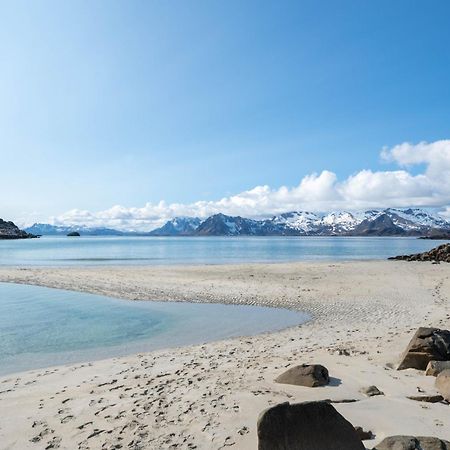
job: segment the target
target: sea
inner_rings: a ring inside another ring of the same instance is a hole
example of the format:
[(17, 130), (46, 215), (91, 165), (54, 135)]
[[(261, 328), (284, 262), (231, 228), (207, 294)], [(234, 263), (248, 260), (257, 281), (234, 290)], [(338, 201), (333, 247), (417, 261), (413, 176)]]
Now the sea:
[(12, 240), (0, 240), (0, 266), (76, 266), (99, 265), (156, 265), (179, 264), (219, 264), (261, 262), (267, 263), (295, 261), (386, 259), (390, 256), (422, 252), (447, 241), (426, 240), (409, 237), (99, 237), (54, 237), (44, 236), (38, 239)]

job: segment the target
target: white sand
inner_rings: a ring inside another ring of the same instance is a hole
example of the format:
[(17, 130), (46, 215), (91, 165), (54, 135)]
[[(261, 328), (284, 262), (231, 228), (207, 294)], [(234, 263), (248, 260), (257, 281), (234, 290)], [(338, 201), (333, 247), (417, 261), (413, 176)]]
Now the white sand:
[[(333, 404), (348, 420), (374, 432), (376, 439), (364, 442), (369, 449), (386, 436), (394, 434), (432, 435), (450, 440), (450, 405), (417, 402), (406, 398), (420, 392), (435, 394), (434, 379), (414, 370), (398, 371), (393, 369), (417, 326), (437, 326), (450, 329), (450, 264), (380, 262), (262, 264), (258, 265), (116, 268), (0, 269), (0, 280), (76, 290), (130, 299), (181, 300), (268, 305), (294, 308), (312, 313), (315, 320), (305, 325), (274, 333), (77, 365), (28, 372), (0, 378), (0, 447), (6, 449), (49, 448), (84, 449), (155, 449), (178, 448), (216, 449), (230, 447), (236, 449), (256, 449), (256, 422), (259, 412), (269, 406), (284, 401), (297, 402), (314, 399), (356, 399), (353, 403)], [(275, 384), (273, 379), (289, 366), (302, 363), (320, 363), (327, 366), (333, 379), (332, 385), (322, 388), (309, 388)], [(386, 395), (368, 398), (359, 392), (361, 388), (374, 384)], [(338, 349), (346, 349), (351, 355), (339, 355)]]

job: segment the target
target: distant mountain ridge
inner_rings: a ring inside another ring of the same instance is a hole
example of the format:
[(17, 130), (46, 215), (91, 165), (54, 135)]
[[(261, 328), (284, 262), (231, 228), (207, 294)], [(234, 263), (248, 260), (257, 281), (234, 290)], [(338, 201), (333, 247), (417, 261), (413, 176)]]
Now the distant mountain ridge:
[(53, 225), (49, 224), (40, 223), (36, 223), (31, 226), (24, 229), (26, 232), (31, 233), (38, 235), (66, 235), (73, 232), (78, 232), (84, 235), (104, 235), (119, 236), (124, 234), (120, 231), (108, 228), (100, 227), (74, 226)]
[[(183, 218), (183, 226), (175, 225), (180, 223), (180, 218), (171, 219), (165, 225), (150, 232), (154, 236), (170, 235), (175, 236), (185, 235), (192, 236), (430, 236), (450, 233), (450, 222), (439, 216), (420, 209), (401, 209), (390, 208), (382, 210), (371, 210), (355, 213), (344, 211), (337, 211), (322, 215), (306, 211), (297, 211), (280, 214), (264, 220), (249, 219), (238, 216), (229, 216), (218, 213), (202, 221), (198, 218)], [(166, 230), (172, 230), (169, 235)]]
[(133, 232), (123, 231), (105, 227), (94, 227), (70, 225), (66, 226), (62, 225), (54, 225), (42, 223), (34, 223), (32, 226), (25, 228), (25, 232), (31, 233), (36, 235), (59, 236), (65, 236), (70, 233), (78, 232), (83, 236), (147, 236), (151, 234), (148, 232)]

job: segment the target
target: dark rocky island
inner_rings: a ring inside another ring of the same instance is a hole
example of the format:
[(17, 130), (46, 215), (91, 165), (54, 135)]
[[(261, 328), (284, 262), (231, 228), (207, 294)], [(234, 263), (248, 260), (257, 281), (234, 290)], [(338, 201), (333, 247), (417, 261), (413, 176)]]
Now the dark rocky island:
[(20, 239), (35, 238), (39, 236), (32, 234), (19, 229), (12, 221), (5, 221), (2, 219), (0, 219), (0, 239)]
[(74, 231), (69, 233), (66, 235), (69, 237), (80, 237), (80, 233), (76, 231)]
[(419, 261), (444, 262), (450, 262), (450, 244), (443, 244), (427, 252), (420, 253), (408, 255), (401, 255), (393, 257), (387, 258), (390, 260)]

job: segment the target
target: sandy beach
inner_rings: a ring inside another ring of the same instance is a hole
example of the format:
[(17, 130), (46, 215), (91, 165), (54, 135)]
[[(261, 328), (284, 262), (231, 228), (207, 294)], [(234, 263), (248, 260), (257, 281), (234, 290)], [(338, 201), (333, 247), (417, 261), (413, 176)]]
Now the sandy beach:
[[(413, 369), (395, 371), (402, 352), (418, 326), (450, 327), (450, 265), (383, 261), (341, 262), (145, 267), (29, 268), (0, 268), (0, 281), (29, 284), (86, 292), (138, 301), (151, 300), (217, 302), (291, 308), (310, 313), (314, 319), (304, 325), (277, 332), (88, 363), (30, 371), (0, 378), (0, 448), (5, 449), (185, 449), (257, 449), (256, 420), (262, 410), (277, 403), (330, 399), (337, 410), (353, 424), (373, 432), (376, 438), (363, 442), (370, 449), (387, 436), (397, 434), (430, 435), (450, 440), (450, 406), (442, 403), (427, 403), (410, 400), (407, 396), (435, 394), (434, 378)], [(328, 387), (312, 388), (276, 384), (273, 380), (287, 368), (302, 363), (319, 363), (328, 367), (332, 381)], [(366, 397), (359, 390), (374, 384), (386, 395)]]

